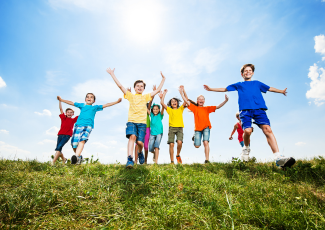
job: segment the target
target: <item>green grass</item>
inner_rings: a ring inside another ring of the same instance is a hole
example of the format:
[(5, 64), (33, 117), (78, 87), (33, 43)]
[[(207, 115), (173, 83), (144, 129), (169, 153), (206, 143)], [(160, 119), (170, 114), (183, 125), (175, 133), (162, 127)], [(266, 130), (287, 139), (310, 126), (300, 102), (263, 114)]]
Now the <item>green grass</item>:
[(88, 228), (97, 229), (233, 229), (291, 229), (325, 229), (325, 159), (320, 157), (307, 161), (298, 161), (294, 167), (285, 171), (279, 169), (272, 163), (258, 163), (250, 162), (245, 164), (236, 160), (229, 163), (222, 163), (182, 165), (140, 165), (131, 170), (126, 170), (123, 165), (86, 164), (79, 166), (63, 166), (59, 163), (55, 168), (46, 163), (40, 163), (36, 161), (20, 161), (0, 160), (0, 229), (84, 229)]

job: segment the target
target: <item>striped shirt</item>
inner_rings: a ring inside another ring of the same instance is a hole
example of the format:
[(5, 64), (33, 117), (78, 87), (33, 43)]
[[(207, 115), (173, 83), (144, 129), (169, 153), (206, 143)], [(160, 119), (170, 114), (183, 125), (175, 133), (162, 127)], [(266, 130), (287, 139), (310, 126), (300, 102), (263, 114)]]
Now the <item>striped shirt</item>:
[(150, 94), (151, 93), (143, 95), (141, 94), (133, 94), (130, 92), (128, 90), (125, 96), (125, 97), (129, 102), (128, 122), (137, 123), (147, 124), (147, 107), (146, 105), (152, 98)]

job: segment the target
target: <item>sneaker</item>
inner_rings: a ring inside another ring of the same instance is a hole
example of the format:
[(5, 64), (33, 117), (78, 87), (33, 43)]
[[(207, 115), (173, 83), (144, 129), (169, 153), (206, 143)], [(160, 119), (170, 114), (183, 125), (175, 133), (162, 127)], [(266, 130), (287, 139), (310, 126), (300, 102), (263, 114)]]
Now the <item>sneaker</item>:
[(289, 167), (290, 167), (295, 164), (295, 159), (291, 157), (287, 157), (281, 156), (278, 159), (277, 157), (276, 164), (277, 166), (282, 168)]
[(133, 158), (130, 156), (129, 156), (126, 164), (126, 168), (133, 168), (134, 164)]
[(205, 160), (204, 164), (205, 163), (206, 164), (211, 162), (209, 160)]
[(249, 161), (249, 158), (250, 148), (246, 148), (245, 145), (242, 149), (241, 156), (241, 160), (243, 161), (247, 161), (245, 162)]
[(138, 152), (138, 156), (139, 162), (140, 164), (144, 164), (145, 163), (145, 159), (142, 150), (139, 154)]
[(77, 158), (76, 154), (75, 156), (74, 154), (71, 158), (71, 164), (76, 164), (78, 159)]
[(174, 165), (174, 161), (170, 161), (172, 162), (169, 164)]
[(77, 163), (75, 163), (79, 165), (83, 162), (83, 158), (82, 155), (80, 155), (77, 160)]
[(178, 164), (182, 164), (182, 161), (180, 156), (178, 156), (180, 155), (176, 156), (177, 162)]

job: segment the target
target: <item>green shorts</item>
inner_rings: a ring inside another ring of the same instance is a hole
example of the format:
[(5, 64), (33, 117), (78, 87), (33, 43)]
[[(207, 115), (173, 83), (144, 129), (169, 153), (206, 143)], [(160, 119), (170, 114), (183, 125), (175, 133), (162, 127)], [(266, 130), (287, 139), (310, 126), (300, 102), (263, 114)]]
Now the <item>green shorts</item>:
[(175, 139), (175, 136), (176, 134), (176, 138), (177, 142), (179, 140), (183, 142), (183, 127), (171, 127), (170, 125), (168, 135), (168, 139), (167, 144), (174, 143)]

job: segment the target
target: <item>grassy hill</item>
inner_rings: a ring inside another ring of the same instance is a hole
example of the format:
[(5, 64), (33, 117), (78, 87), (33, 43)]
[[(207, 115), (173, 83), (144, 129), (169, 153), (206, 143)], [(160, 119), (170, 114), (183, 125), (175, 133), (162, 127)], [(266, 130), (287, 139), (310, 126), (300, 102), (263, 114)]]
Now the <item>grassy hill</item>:
[(0, 229), (19, 229), (23, 228), (34, 229), (84, 229), (88, 228), (101, 229), (233, 229), (291, 229), (325, 229), (325, 159), (320, 157), (309, 161), (298, 161), (294, 167), (285, 171), (279, 169), (272, 163), (258, 163), (250, 162), (245, 164), (236, 160), (229, 163), (221, 163), (182, 165), (139, 165), (131, 170), (126, 170), (123, 165), (84, 164), (80, 166), (64, 165), (58, 164), (54, 168), (47, 163), (40, 163), (36, 161), (18, 161), (0, 160)]

